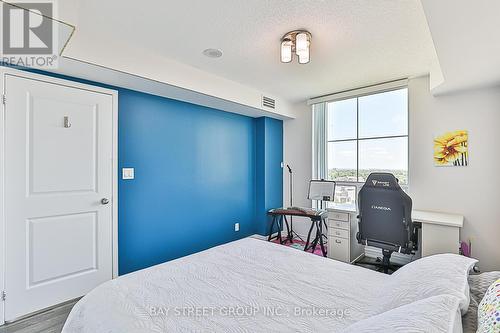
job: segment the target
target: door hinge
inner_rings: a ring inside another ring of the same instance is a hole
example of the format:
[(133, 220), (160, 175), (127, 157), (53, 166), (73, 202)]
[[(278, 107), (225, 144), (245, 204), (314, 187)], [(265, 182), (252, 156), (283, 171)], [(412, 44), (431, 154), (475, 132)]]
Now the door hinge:
[(3, 291), (1, 293), (1, 300), (4, 301), (6, 300), (6, 293), (7, 292)]
[(5, 106), (6, 102), (6, 95), (4, 94), (2, 94), (2, 104), (4, 104)]

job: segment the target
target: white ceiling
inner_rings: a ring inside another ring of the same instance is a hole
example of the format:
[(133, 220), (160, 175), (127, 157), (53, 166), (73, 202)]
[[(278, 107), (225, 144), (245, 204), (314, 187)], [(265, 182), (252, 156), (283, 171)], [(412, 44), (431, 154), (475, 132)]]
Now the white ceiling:
[(438, 57), (444, 81), (433, 89), (434, 94), (448, 93), (454, 91), (489, 86), (500, 85), (500, 44), (498, 35), (500, 31), (500, 0), (479, 0), (475, 1), (465, 0), (422, 0), (423, 5)]
[[(69, 49), (79, 49), (77, 44), (83, 41), (100, 46), (95, 52), (113, 52), (117, 59), (127, 51), (118, 45), (127, 45), (146, 50), (155, 59), (163, 57), (278, 96), (290, 102), (302, 101), (316, 96), (405, 77), (427, 74), (436, 59), (434, 47), (424, 13), (419, 0), (403, 0), (399, 1), (377, 0), (352, 1), (348, 0), (230, 0), (191, 0), (175, 1), (151, 0), (146, 2), (109, 0), (105, 1), (93, 0), (65, 0), (61, 6), (61, 18), (76, 25), (75, 40), (69, 43)], [(285, 32), (303, 27), (312, 33), (311, 62), (306, 65), (279, 63), (279, 40)], [(221, 59), (211, 59), (201, 55), (205, 48), (220, 48), (225, 53)], [(160, 64), (143, 58), (136, 60), (152, 68)]]

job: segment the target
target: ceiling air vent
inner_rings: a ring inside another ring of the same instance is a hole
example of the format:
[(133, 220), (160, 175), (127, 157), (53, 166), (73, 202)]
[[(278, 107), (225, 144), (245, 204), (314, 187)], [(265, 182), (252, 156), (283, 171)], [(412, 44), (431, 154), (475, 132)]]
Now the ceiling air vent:
[(272, 98), (264, 96), (262, 96), (262, 106), (267, 108), (274, 109), (275, 109), (275, 100)]

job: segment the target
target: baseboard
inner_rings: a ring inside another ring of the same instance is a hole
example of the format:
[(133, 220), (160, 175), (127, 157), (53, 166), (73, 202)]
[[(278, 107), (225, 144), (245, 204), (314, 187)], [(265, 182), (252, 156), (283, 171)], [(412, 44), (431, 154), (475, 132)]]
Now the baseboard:
[[(64, 307), (69, 306), (73, 307), (83, 296), (56, 304), (30, 313), (25, 315), (20, 316), (12, 320), (8, 321), (5, 322), (5, 326), (1, 327), (6, 327), (14, 325), (24, 321), (29, 321), (31, 318), (50, 312), (59, 308), (63, 308)], [(1, 328), (0, 332), (3, 332)]]
[[(253, 238), (261, 240), (267, 240), (269, 236), (262, 235), (258, 234), (254, 234), (248, 237)], [(275, 235), (274, 233), (273, 236)]]
[[(254, 234), (248, 237), (264, 240), (267, 240), (269, 236), (257, 234)], [(296, 234), (303, 239), (305, 241), (307, 237), (307, 235), (303, 235), (298, 233)], [(272, 237), (276, 237), (278, 233), (277, 232), (273, 234), (272, 233)], [(286, 237), (286, 233), (282, 232), (282, 236), (283, 238)]]

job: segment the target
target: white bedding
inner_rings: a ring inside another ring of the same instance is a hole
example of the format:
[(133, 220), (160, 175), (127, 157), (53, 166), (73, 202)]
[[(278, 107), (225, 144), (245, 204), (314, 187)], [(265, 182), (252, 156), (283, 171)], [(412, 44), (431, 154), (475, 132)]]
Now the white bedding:
[[(452, 312), (448, 309), (457, 307), (459, 300), (451, 295), (440, 295), (427, 298), (390, 310), (378, 315), (364, 319), (349, 326), (344, 333), (369, 333), (373, 332), (394, 333), (406, 332), (417, 333), (444, 332), (452, 332), (457, 333), (462, 332), (461, 318), (460, 311)], [(427, 316), (424, 314), (432, 312), (433, 316)]]
[[(256, 239), (246, 238), (163, 264), (129, 274), (108, 282), (96, 288), (77, 303), (70, 314), (62, 332), (116, 333), (135, 332), (342, 332), (356, 322), (391, 310), (394, 300), (390, 294), (391, 286), (395, 281), (391, 276)], [(425, 333), (427, 327), (432, 328), (431, 332), (452, 332), (459, 301), (447, 307), (450, 314), (438, 316), (430, 305), (429, 311), (422, 311), (421, 318), (412, 318)], [(428, 326), (446, 317), (451, 319), (438, 327)], [(426, 307), (425, 301), (420, 307)]]

